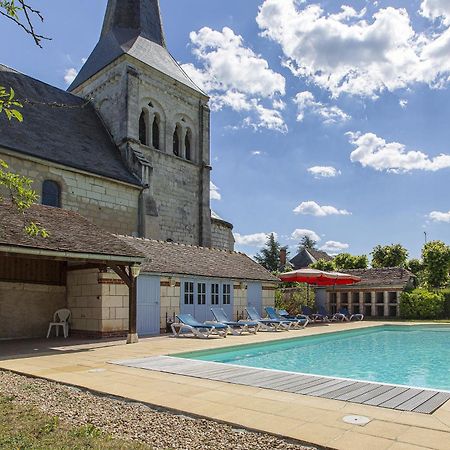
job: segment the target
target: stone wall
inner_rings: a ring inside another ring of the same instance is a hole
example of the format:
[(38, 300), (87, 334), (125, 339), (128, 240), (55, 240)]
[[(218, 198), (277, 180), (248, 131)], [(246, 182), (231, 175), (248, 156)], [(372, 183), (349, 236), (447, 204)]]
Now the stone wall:
[(41, 338), (45, 337), (47, 332), (49, 323), (53, 318), (53, 314), (59, 309), (66, 308), (66, 290), (65, 286), (55, 286), (39, 284), (14, 283), (0, 282), (0, 339), (27, 338)]
[(128, 329), (128, 304), (129, 298), (128, 288), (115, 273), (101, 273), (96, 269), (90, 270), (74, 271), (68, 272), (67, 283), (67, 301), (68, 307), (72, 312), (72, 328), (76, 334), (80, 334), (105, 337), (126, 334)]
[(180, 312), (180, 308), (181, 288), (180, 279), (169, 278), (167, 277), (161, 279), (161, 294), (160, 303), (161, 307), (160, 318), (160, 327), (162, 331), (165, 331), (167, 322), (165, 321), (170, 318), (172, 320)]
[[(92, 98), (97, 109), (110, 130), (115, 141), (121, 150), (124, 158), (129, 163), (138, 160), (148, 168), (149, 180), (149, 188), (145, 201), (145, 214), (142, 219), (145, 237), (164, 240), (169, 239), (182, 243), (207, 246), (211, 246), (211, 232), (209, 190), (210, 171), (209, 112), (206, 97), (148, 66), (127, 56), (123, 56), (94, 76), (74, 92), (78, 95)], [(147, 118), (147, 145), (139, 145), (139, 117), (144, 110)], [(160, 135), (159, 150), (153, 147), (151, 136), (152, 131), (151, 123), (156, 114), (160, 120)], [(181, 145), (179, 158), (173, 154), (173, 134), (178, 125), (181, 134), (180, 139)], [(190, 129), (192, 161), (186, 161), (184, 139)]]
[(275, 293), (276, 287), (272, 284), (263, 284), (262, 289), (262, 303), (263, 309), (267, 306), (275, 306)]
[(213, 219), (211, 221), (212, 247), (222, 249), (234, 251), (234, 246), (235, 242), (234, 237), (232, 231), (232, 227), (224, 222), (219, 220)]
[(47, 179), (57, 181), (61, 188), (61, 201), (63, 209), (69, 209), (77, 212), (98, 225), (111, 232), (130, 235), (138, 231), (138, 207), (140, 188), (104, 178), (86, 174), (68, 168), (60, 167), (49, 162), (33, 160), (17, 156), (0, 148), (0, 158), (6, 161), (12, 171), (31, 178), (34, 182), (32, 187), (41, 196), (43, 181)]

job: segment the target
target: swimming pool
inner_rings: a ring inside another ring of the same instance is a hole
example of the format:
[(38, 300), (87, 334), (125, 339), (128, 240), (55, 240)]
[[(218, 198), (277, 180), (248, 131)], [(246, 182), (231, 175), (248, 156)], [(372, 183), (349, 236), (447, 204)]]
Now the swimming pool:
[(236, 346), (221, 349), (179, 354), (174, 356), (192, 359), (218, 362), (251, 367), (271, 369), (317, 375), (353, 379), (450, 391), (450, 326), (443, 325), (423, 326), (399, 326), (387, 325), (359, 330), (343, 331), (265, 343)]

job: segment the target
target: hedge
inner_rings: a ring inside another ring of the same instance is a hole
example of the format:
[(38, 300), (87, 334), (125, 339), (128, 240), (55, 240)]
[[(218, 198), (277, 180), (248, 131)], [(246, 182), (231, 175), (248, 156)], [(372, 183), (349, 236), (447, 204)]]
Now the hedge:
[(400, 316), (405, 319), (441, 319), (445, 318), (450, 306), (450, 292), (432, 292), (422, 289), (417, 289), (410, 292), (403, 292), (401, 296), (400, 305)]

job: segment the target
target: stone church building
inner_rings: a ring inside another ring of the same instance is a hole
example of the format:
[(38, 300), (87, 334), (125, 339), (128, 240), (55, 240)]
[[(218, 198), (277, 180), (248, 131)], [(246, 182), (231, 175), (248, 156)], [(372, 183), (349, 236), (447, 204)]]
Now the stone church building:
[[(209, 98), (186, 74), (167, 49), (158, 0), (109, 0), (99, 41), (67, 92), (0, 65), (0, 86), (13, 87), (23, 104), (24, 123), (0, 121), (0, 159), (6, 161), (12, 170), (32, 179), (42, 205), (69, 210), (79, 214), (105, 232), (146, 258), (137, 285), (138, 330), (142, 334), (153, 334), (178, 312), (191, 312), (203, 319), (210, 319), (208, 309), (214, 304), (229, 308), (229, 314), (238, 317), (249, 302), (261, 306), (273, 303), (273, 290), (277, 279), (244, 255), (234, 252), (233, 226), (210, 210), (210, 119)], [(36, 324), (3, 333), (0, 325), (0, 339), (40, 336), (56, 306), (67, 306), (72, 312), (72, 331), (76, 333), (98, 336), (121, 335), (127, 331), (130, 317), (130, 307), (124, 282), (103, 262), (96, 267), (73, 267), (73, 261), (64, 261), (64, 277), (45, 277), (39, 280), (22, 269), (14, 276), (8, 270), (11, 254), (0, 252), (0, 323), (6, 316), (5, 300), (14, 290), (18, 302), (26, 289), (28, 306), (35, 312)], [(49, 288), (45, 312), (39, 299), (33, 298), (31, 285)], [(58, 286), (58, 301), (53, 303), (50, 298), (54, 286)], [(69, 221), (66, 233), (72, 233)]]

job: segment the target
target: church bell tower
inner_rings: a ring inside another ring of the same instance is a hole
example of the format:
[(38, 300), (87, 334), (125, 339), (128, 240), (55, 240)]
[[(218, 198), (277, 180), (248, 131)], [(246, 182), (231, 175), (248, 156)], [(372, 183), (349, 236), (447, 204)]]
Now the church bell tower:
[(142, 181), (143, 189), (140, 204), (140, 234), (145, 237), (195, 245), (211, 246), (210, 180), (210, 111), (208, 105), (209, 99), (186, 74), (167, 49), (158, 0), (109, 0), (99, 41), (69, 89), (72, 93), (91, 99), (105, 123), (130, 170)]

